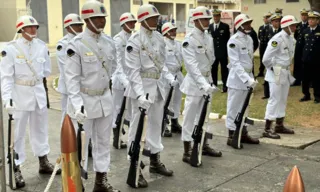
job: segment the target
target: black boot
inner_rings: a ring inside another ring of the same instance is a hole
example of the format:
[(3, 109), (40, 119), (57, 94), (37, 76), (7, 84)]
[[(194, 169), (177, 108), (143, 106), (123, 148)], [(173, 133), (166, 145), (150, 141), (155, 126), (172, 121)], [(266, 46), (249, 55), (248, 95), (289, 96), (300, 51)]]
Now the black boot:
[(311, 99), (310, 95), (307, 95), (303, 96), (300, 100), (300, 102), (310, 101)]
[[(39, 157), (39, 173), (42, 174), (52, 174), (52, 173), (54, 169), (54, 165), (53, 165), (48, 161), (47, 156), (48, 155), (43, 155), (45, 156)], [(60, 169), (55, 173), (58, 175), (62, 174), (61, 173), (61, 169)]]
[(279, 139), (281, 138), (280, 135), (279, 135), (273, 131), (272, 131), (271, 127), (272, 125), (272, 121), (267, 119), (266, 118), (265, 131), (263, 133), (263, 137), (265, 137), (273, 139)]
[(14, 173), (16, 185), (17, 188), (21, 188), (25, 186), (25, 182), (23, 177), (21, 173), (20, 166), (18, 165), (19, 166), (15, 166), (14, 171)]
[(259, 144), (259, 139), (253, 138), (248, 134), (247, 128), (248, 127), (244, 126), (242, 132), (241, 139), (241, 143), (254, 144)]
[(289, 134), (294, 134), (294, 131), (290, 129), (285, 127), (283, 123), (284, 121), (284, 117), (280, 118), (277, 118), (276, 121), (275, 131), (276, 133)]
[(89, 139), (88, 150), (88, 156), (91, 157), (92, 157), (92, 144), (91, 139)]
[(96, 172), (96, 176), (95, 181), (93, 192), (121, 192), (118, 190), (113, 188), (108, 182), (107, 177), (107, 173), (105, 172)]
[(157, 154), (151, 154), (150, 157), (150, 165), (149, 172), (152, 173), (157, 173), (161, 175), (167, 176), (171, 176), (173, 175), (173, 171), (172, 170), (168, 170), (162, 162), (161, 164), (160, 157), (160, 153), (155, 153)]
[[(229, 128), (228, 134), (227, 145), (233, 147), (234, 148), (232, 145), (233, 136), (234, 134), (234, 130), (230, 130)], [(240, 144), (240, 148), (243, 148), (243, 144), (241, 142)]]
[(120, 129), (113, 128), (113, 133), (114, 137), (113, 140), (113, 144), (114, 148), (118, 149), (123, 149), (127, 148), (126, 142), (125, 144), (123, 141), (120, 141), (120, 148), (119, 148), (118, 144), (119, 138), (119, 133), (120, 135), (119, 130)]
[(183, 142), (184, 144), (184, 151), (182, 161), (186, 163), (190, 163), (191, 151), (191, 142), (189, 141), (185, 141)]
[(171, 119), (171, 132), (174, 133), (181, 133), (182, 132), (182, 128), (180, 124), (179, 123), (177, 117), (176, 119), (172, 118)]
[(202, 150), (202, 155), (214, 157), (220, 157), (222, 156), (222, 152), (220, 151), (216, 151), (215, 149), (211, 148), (207, 142), (208, 139), (205, 136)]

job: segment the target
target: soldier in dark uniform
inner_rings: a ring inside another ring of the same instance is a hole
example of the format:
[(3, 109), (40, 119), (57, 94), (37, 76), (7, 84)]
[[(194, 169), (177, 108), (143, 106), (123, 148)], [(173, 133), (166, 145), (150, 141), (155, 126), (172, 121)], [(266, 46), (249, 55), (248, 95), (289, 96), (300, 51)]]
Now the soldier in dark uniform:
[(294, 59), (294, 65), (293, 76), (294, 76), (296, 80), (293, 86), (299, 86), (301, 85), (302, 77), (302, 60), (301, 62), (303, 48), (301, 45), (301, 38), (303, 38), (301, 35), (301, 34), (308, 26), (308, 10), (304, 9), (303, 8), (300, 12), (301, 16), (301, 21), (297, 26), (297, 28), (294, 34), (294, 38), (296, 39), (296, 43)]
[[(282, 19), (282, 15), (279, 13), (274, 13), (270, 18), (271, 24), (272, 24), (269, 28), (267, 34), (268, 32), (268, 41), (276, 34), (281, 31), (280, 24), (280, 20)], [(263, 86), (264, 84), (264, 97), (261, 98), (263, 99), (268, 99), (270, 96), (269, 85), (268, 81), (265, 80)], [(277, 7), (276, 11), (278, 9)]]
[(212, 36), (214, 43), (214, 50), (216, 59), (213, 64), (211, 72), (214, 85), (217, 86), (218, 76), (218, 68), (219, 62), (221, 65), (221, 74), (223, 85), (222, 93), (223, 92), (227, 92), (227, 86), (226, 86), (228, 75), (228, 70), (227, 66), (228, 62), (227, 47), (227, 43), (230, 37), (230, 30), (229, 25), (220, 21), (221, 15), (221, 11), (217, 9), (213, 9), (213, 18), (214, 22), (209, 25), (208, 33)]
[(314, 11), (310, 11), (308, 14), (308, 21), (309, 27), (302, 32), (301, 45), (303, 47), (302, 58), (303, 65), (302, 66), (303, 71), (302, 82), (302, 91), (305, 96), (299, 100), (302, 102), (311, 100), (309, 89), (310, 88), (310, 84), (312, 81), (314, 92), (314, 103), (320, 103), (320, 74), (319, 76), (320, 68), (318, 56), (320, 52), (320, 26), (318, 25), (320, 14)]
[(269, 19), (272, 14), (273, 13), (269, 12), (263, 16), (264, 25), (263, 23), (263, 25), (259, 27), (258, 36), (258, 37), (260, 41), (259, 51), (260, 59), (260, 63), (259, 72), (257, 76), (258, 77), (263, 77), (264, 75), (265, 66), (263, 65), (262, 60), (263, 56), (267, 46), (268, 42), (268, 33), (267, 33), (270, 26), (270, 22)]

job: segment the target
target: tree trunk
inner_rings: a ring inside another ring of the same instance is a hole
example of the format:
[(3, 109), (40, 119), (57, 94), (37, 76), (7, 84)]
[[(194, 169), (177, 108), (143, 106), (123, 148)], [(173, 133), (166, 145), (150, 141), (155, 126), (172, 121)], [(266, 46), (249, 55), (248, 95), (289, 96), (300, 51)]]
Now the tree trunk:
[(315, 11), (320, 12), (320, 0), (308, 0), (310, 4), (312, 10)]

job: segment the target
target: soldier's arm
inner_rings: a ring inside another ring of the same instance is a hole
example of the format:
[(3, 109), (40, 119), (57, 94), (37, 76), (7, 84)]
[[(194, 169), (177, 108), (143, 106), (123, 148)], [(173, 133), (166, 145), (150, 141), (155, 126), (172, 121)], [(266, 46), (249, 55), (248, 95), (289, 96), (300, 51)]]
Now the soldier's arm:
[(266, 68), (271, 68), (274, 64), (275, 60), (274, 62), (274, 56), (278, 53), (279, 53), (280, 42), (279, 41), (275, 39), (271, 39), (268, 43), (268, 45), (263, 57), (263, 64), (264, 64)]
[(259, 28), (258, 34), (258, 38), (261, 42), (261, 37), (262, 29), (263, 29), (261, 25)]
[(295, 30), (294, 36), (295, 40), (298, 40), (299, 36), (300, 35), (302, 31), (301, 32), (299, 27), (300, 25), (299, 23), (297, 26), (296, 32)]
[(79, 54), (80, 53), (76, 48), (74, 42), (70, 42), (72, 43), (69, 43), (66, 49), (67, 56), (66, 61), (66, 65), (68, 66), (65, 70), (66, 85), (69, 96), (70, 99), (73, 106), (76, 111), (81, 109), (82, 104), (83, 106), (83, 101), (81, 96), (80, 93), (80, 81), (82, 72), (81, 63), (81, 58)]
[(51, 73), (51, 65), (50, 54), (48, 49), (46, 45), (45, 48), (45, 57), (46, 63), (45, 61), (43, 68), (44, 66), (44, 77), (48, 77)]
[(117, 67), (114, 75), (116, 75), (118, 76), (121, 83), (121, 84), (126, 85), (128, 80), (127, 79), (126, 75), (124, 74), (123, 65), (125, 59), (124, 56), (125, 47), (123, 47), (124, 44), (122, 42), (120, 37), (115, 37), (114, 39), (116, 51), (116, 63)]
[(137, 96), (140, 96), (145, 94), (140, 73), (141, 69), (140, 52), (138, 45), (129, 40), (129, 41), (126, 48), (125, 57), (125, 72), (128, 78), (129, 82)]
[(10, 99), (12, 98), (12, 90), (14, 82), (14, 76), (15, 72), (14, 69), (14, 60), (15, 58), (11, 55), (10, 50), (7, 46), (2, 52), (2, 57), (0, 66), (1, 74), (1, 83), (2, 99), (4, 102), (5, 103)]
[(226, 25), (226, 36), (227, 40), (229, 40), (231, 35), (230, 32), (230, 26), (228, 24), (224, 24)]
[(230, 64), (232, 68), (234, 68), (235, 71), (237, 75), (243, 83), (247, 83), (249, 79), (252, 79), (242, 66), (241, 64), (240, 57), (240, 52), (241, 48), (237, 43), (235, 40), (231, 39), (228, 42), (227, 47)]
[(65, 55), (66, 51), (66, 45), (61, 44), (63, 43), (58, 43), (56, 47), (57, 50), (56, 53), (58, 65), (60, 72), (61, 75), (64, 79), (65, 77), (65, 76), (64, 72), (66, 67), (65, 68), (66, 56), (65, 58), (66, 54)]
[(190, 43), (189, 41), (190, 39), (186, 40), (185, 40), (182, 45), (182, 53), (184, 61), (185, 66), (187, 71), (190, 76), (196, 83), (200, 89), (201, 89), (208, 84), (205, 78), (201, 73), (201, 72), (198, 67), (199, 64), (196, 58), (197, 53), (196, 55), (195, 47), (192, 45), (188, 43)]

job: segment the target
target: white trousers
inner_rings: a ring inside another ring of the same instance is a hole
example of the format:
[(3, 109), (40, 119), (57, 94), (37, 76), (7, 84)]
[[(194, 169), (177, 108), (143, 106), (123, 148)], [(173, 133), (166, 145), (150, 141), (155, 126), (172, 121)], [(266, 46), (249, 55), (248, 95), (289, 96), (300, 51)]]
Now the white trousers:
[[(112, 93), (114, 105), (113, 122), (113, 128), (116, 128), (116, 120), (121, 108), (122, 102), (123, 102), (124, 90), (112, 89)], [(126, 100), (127, 105), (127, 109), (125, 113), (125, 119), (129, 121), (131, 121), (132, 117), (132, 109), (131, 98), (127, 97)]]
[[(147, 112), (147, 125), (146, 130), (147, 128), (146, 137), (146, 144), (145, 148), (150, 150), (151, 153), (154, 154), (159, 152), (163, 150), (163, 147), (161, 139), (161, 127), (163, 115), (163, 108), (164, 102), (161, 98), (161, 100), (155, 100), (153, 104), (150, 105), (150, 107)], [(130, 124), (128, 139), (128, 146), (132, 145), (131, 144), (133, 140), (134, 141), (136, 133), (140, 115), (141, 113), (139, 109), (139, 104), (137, 99), (131, 99), (132, 105), (132, 120)], [(129, 151), (129, 147), (128, 148)]]
[(201, 110), (203, 106), (204, 100), (202, 96), (191, 96), (187, 95), (185, 99), (184, 117), (182, 125), (182, 133), (181, 137), (182, 141), (193, 141), (192, 135), (195, 125), (197, 125), (201, 112)]
[[(83, 169), (87, 170), (88, 164), (88, 148), (89, 140), (91, 137), (92, 145), (93, 167), (94, 171), (97, 172), (107, 172), (109, 168), (110, 162), (110, 140), (112, 125), (112, 119), (113, 117), (114, 116), (110, 115), (106, 117), (102, 117), (94, 119), (87, 119), (84, 124), (83, 127), (85, 131), (86, 138), (85, 139), (85, 161), (83, 165)], [(74, 119), (73, 121), (76, 132), (78, 129), (78, 125), (77, 123)]]
[(285, 113), (287, 101), (290, 85), (288, 81), (284, 84), (282, 84), (278, 85), (274, 83), (269, 82), (270, 93), (270, 97), (268, 100), (267, 106), (266, 108), (265, 119), (271, 120), (275, 120), (276, 118), (280, 118), (285, 117)]
[(19, 159), (15, 161), (16, 165), (20, 165), (26, 160), (25, 145), (25, 132), (29, 121), (29, 138), (34, 156), (40, 157), (46, 155), (50, 152), (50, 149), (48, 141), (48, 116), (47, 107), (40, 109), (37, 104), (35, 111), (15, 111), (13, 115), (14, 121), (14, 136), (14, 148), (15, 152), (19, 155)]
[(230, 88), (228, 88), (227, 110), (227, 115), (225, 123), (227, 128), (230, 130), (236, 130), (236, 126), (234, 122), (237, 115), (241, 110), (243, 106), (244, 102), (248, 92), (247, 90), (241, 90)]
[(66, 114), (67, 114), (67, 109), (68, 95), (66, 94), (61, 94), (61, 111), (62, 109), (61, 114), (62, 112), (61, 124), (59, 125), (62, 125), (64, 119)]
[[(174, 116), (170, 118), (176, 119), (179, 118), (181, 105), (182, 96), (182, 92), (181, 92), (178, 84), (174, 89), (173, 91), (173, 95), (171, 96), (173, 96), (169, 106), (169, 109), (173, 111), (174, 112)], [(166, 99), (168, 95), (169, 94), (170, 88), (166, 88)]]

